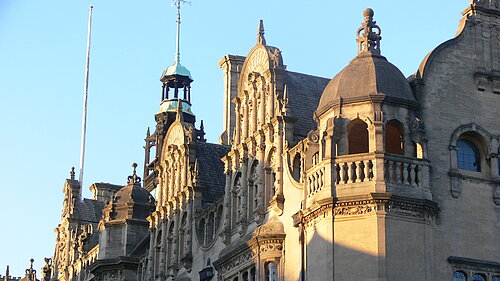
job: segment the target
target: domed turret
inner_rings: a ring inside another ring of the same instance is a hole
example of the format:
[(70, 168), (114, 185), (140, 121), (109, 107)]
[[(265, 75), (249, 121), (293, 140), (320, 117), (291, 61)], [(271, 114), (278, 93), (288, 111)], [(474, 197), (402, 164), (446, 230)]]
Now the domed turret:
[(374, 13), (372, 9), (366, 9), (363, 14), (365, 21), (357, 31), (358, 55), (341, 71), (329, 82), (323, 93), (317, 108), (317, 116), (321, 115), (330, 108), (338, 106), (340, 103), (345, 104), (372, 100), (372, 95), (385, 96), (385, 101), (407, 102), (416, 102), (408, 81), (397, 67), (392, 64), (384, 57), (380, 55), (380, 50), (381, 30), (373, 19)]
[(133, 175), (128, 177), (128, 184), (122, 188), (113, 196), (113, 200), (107, 204), (103, 211), (103, 223), (129, 220), (135, 220), (146, 221), (146, 219), (154, 209), (154, 199), (148, 191), (141, 187), (140, 183), (141, 179), (136, 174), (136, 170), (137, 164), (134, 163), (133, 168)]

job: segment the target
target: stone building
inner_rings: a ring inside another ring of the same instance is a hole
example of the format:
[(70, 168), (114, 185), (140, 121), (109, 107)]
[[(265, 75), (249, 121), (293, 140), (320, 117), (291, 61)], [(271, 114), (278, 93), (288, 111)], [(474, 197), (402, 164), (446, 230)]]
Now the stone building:
[(174, 64), (166, 69), (160, 78), (163, 88), (154, 132), (147, 131), (143, 183), (136, 173), (136, 164), (126, 186), (97, 183), (92, 185), (93, 199), (81, 199), (81, 185), (72, 174), (64, 186), (65, 199), (52, 263), (47, 262), (51, 280), (65, 281), (116, 280), (162, 281), (183, 280), (275, 281), (362, 280), (500, 280), (500, 186), (499, 153), (500, 130), (498, 109), (500, 105), (500, 0), (473, 0), (465, 10), (456, 36), (430, 52), (413, 76), (406, 78), (381, 52), (381, 28), (376, 23), (371, 8), (363, 12), (364, 22), (357, 31), (358, 55), (332, 79), (287, 71), (279, 48), (267, 44), (262, 20), (259, 25), (256, 44), (246, 56), (226, 55), (219, 61), (224, 77), (224, 125), (219, 144), (207, 143), (202, 123), (196, 128), (196, 117), (191, 108), (191, 74), (181, 63), (178, 49)]

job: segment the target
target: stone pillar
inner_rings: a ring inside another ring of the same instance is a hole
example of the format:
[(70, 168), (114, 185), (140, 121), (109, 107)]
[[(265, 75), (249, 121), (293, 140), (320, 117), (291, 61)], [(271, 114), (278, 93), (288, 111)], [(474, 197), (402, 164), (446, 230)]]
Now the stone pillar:
[(237, 118), (238, 112), (235, 108), (235, 104), (231, 102), (234, 98), (238, 96), (238, 85), (240, 73), (242, 67), (245, 59), (245, 57), (232, 55), (226, 55), (217, 63), (223, 72), (224, 87), (223, 126), (223, 133), (221, 136), (220, 141), (222, 144), (229, 145), (231, 141), (232, 135), (235, 127), (238, 122)]
[(244, 158), (240, 160), (242, 161), (241, 169), (242, 173), (241, 181), (242, 187), (241, 185), (240, 196), (241, 204), (240, 209), (241, 207), (241, 213), (239, 218), (238, 218), (241, 223), (244, 224), (247, 222), (247, 204), (248, 182), (248, 158)]
[(283, 196), (283, 162), (282, 158), (283, 158), (284, 140), (284, 125), (283, 120), (279, 120), (275, 127), (276, 127), (278, 138), (277, 142), (278, 144), (276, 153), (274, 157), (276, 157), (277, 167), (277, 171), (275, 171), (277, 180), (277, 187), (275, 196), (278, 198)]
[(265, 147), (263, 144), (259, 144), (257, 148), (258, 165), (257, 166), (258, 175), (258, 179), (256, 184), (258, 185), (259, 193), (257, 194), (258, 198), (258, 206), (255, 208), (258, 210), (264, 212), (265, 206), (264, 202), (265, 198), (264, 189), (265, 184), (264, 177), (265, 177), (264, 170)]
[(190, 193), (188, 193), (187, 196), (186, 201), (187, 199), (186, 206), (187, 216), (185, 237), (186, 243), (185, 247), (184, 252), (186, 256), (191, 256), (192, 254), (192, 230), (193, 226), (192, 217), (192, 210), (193, 206), (192, 205), (193, 199)]
[(233, 141), (235, 145), (238, 145), (241, 141), (241, 129), (242, 131), (241, 124), (241, 113), (240, 115), (241, 108), (241, 104), (239, 98), (236, 98), (235, 100), (236, 106), (235, 104), (236, 118), (236, 123), (234, 129), (234, 139)]
[(249, 117), (248, 94), (246, 93), (242, 104), (244, 112), (243, 115), (244, 121), (242, 129), (243, 131), (243, 141), (241, 142), (244, 142), (249, 135), (248, 136), (249, 128), (249, 121), (250, 115)]
[(160, 273), (162, 273), (162, 279), (167, 270), (166, 265), (166, 259), (167, 251), (166, 249), (167, 245), (166, 241), (167, 237), (167, 221), (164, 219), (162, 219), (161, 226), (162, 234), (161, 239), (160, 258), (160, 264), (159, 269), (160, 267)]
[(257, 103), (257, 99), (256, 97), (257, 93), (255, 90), (254, 93), (251, 98), (252, 110), (252, 114), (251, 119), (252, 117), (252, 123), (251, 134), (252, 136), (254, 132), (257, 131), (257, 114), (258, 110)]

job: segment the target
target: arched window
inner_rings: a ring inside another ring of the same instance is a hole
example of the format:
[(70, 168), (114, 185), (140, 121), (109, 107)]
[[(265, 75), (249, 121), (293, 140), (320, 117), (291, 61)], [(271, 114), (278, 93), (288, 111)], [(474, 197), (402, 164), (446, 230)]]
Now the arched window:
[(394, 119), (387, 122), (385, 130), (385, 139), (386, 151), (387, 153), (398, 154), (403, 155), (404, 149), (403, 151), (404, 146), (402, 132), (402, 124), (398, 121)]
[(242, 276), (242, 281), (249, 281), (249, 276), (248, 272), (244, 272)]
[(460, 271), (455, 271), (453, 275), (453, 281), (467, 281), (467, 277), (466, 277), (465, 273), (464, 273)]
[(297, 153), (294, 158), (293, 160), (292, 171), (292, 177), (293, 177), (295, 181), (300, 182), (301, 172), (301, 157), (299, 153)]
[(348, 150), (349, 154), (366, 153), (369, 151), (368, 127), (366, 123), (359, 119), (355, 119), (349, 123), (347, 128), (348, 146)]
[(253, 213), (257, 210), (259, 201), (259, 178), (258, 171), (257, 166), (258, 168), (258, 162), (254, 161), (251, 168), (250, 173), (248, 184), (248, 206), (249, 218), (251, 218)]
[(474, 274), (472, 277), (472, 281), (486, 281), (485, 277), (481, 274)]
[(211, 242), (214, 237), (214, 232), (215, 220), (214, 213), (212, 212), (210, 212), (208, 219), (208, 221), (206, 231), (206, 244), (211, 243)]
[(481, 172), (480, 161), (480, 155), (478, 150), (476, 146), (469, 140), (462, 139), (457, 142), (457, 164), (459, 169), (474, 171)]
[(274, 262), (267, 262), (265, 265), (266, 281), (278, 281), (278, 267), (276, 263)]

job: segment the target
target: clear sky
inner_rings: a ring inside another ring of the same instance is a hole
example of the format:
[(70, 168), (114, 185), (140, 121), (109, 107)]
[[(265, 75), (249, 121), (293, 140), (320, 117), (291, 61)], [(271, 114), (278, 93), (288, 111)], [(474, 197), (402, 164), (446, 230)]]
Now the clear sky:
[[(126, 0), (85, 1), (31, 0), (0, 0), (0, 264), (0, 274), (4, 274), (6, 264), (11, 265), (11, 275), (22, 276), (32, 256), (40, 273), (44, 257), (52, 257), (55, 244), (54, 229), (60, 221), (63, 184), (72, 166), (79, 167), (79, 155), (88, 6), (94, 4), (94, 16), (91, 55), (86, 166), (83, 191), (85, 197), (92, 197), (87, 187), (94, 182), (124, 184), (134, 161), (142, 168), (144, 137), (148, 126), (154, 127), (154, 113), (158, 111), (161, 92), (159, 78), (163, 70), (174, 61), (176, 11), (169, 0), (130, 1)], [(288, 70), (331, 78), (345, 66), (357, 53), (355, 32), (363, 20), (362, 12), (367, 6), (375, 9), (375, 19), (382, 30), (381, 52), (407, 76), (416, 71), (421, 61), (429, 51), (455, 35), (461, 14), (470, 0), (421, 0), (417, 1), (369, 0), (345, 1), (319, 0), (300, 1), (292, 0), (191, 0), (192, 4), (183, 8), (182, 24), (181, 61), (191, 72), (194, 79), (192, 90), (192, 109), (199, 121), (203, 119), (209, 142), (217, 142), (222, 126), (222, 73), (216, 62), (225, 54), (246, 55), (255, 43), (258, 20), (264, 19), (267, 43), (280, 48)]]

